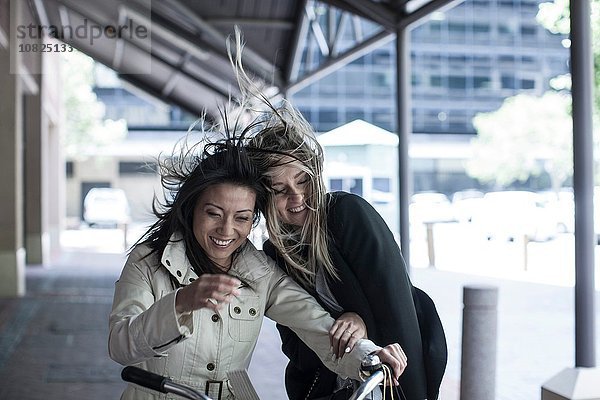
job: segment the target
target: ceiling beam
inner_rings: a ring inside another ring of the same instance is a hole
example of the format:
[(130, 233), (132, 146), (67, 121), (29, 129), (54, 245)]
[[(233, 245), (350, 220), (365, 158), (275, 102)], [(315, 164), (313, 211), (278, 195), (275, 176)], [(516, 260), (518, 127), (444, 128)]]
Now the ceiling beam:
[(291, 82), (286, 89), (286, 93), (293, 93), (320, 79), (330, 73), (338, 69), (342, 66), (356, 59), (389, 42), (395, 38), (395, 34), (384, 30), (350, 49), (336, 57), (332, 57), (328, 59), (317, 69), (308, 73), (295, 82)]
[(213, 26), (222, 26), (229, 27), (239, 25), (249, 27), (268, 28), (273, 29), (290, 30), (294, 30), (294, 22), (281, 19), (267, 19), (245, 18), (208, 18), (204, 21)]
[(306, 10), (307, 4), (307, 0), (300, 0), (297, 9), (297, 18), (296, 27), (288, 55), (287, 66), (288, 66), (284, 76), (285, 80), (286, 86), (291, 82), (298, 79), (299, 70), (302, 57), (302, 53), (306, 42), (310, 23)]
[(193, 115), (201, 115), (205, 110), (212, 119), (218, 116), (218, 112), (214, 109), (208, 110), (204, 106), (202, 109), (198, 109), (193, 105), (182, 101), (175, 97), (170, 96), (166, 97), (158, 90), (150, 86), (145, 82), (138, 78), (138, 76), (130, 74), (119, 74), (119, 78), (126, 82), (127, 82), (144, 91), (150, 95), (168, 103), (178, 106), (187, 112)]
[[(177, 11), (183, 16), (191, 21), (196, 28), (203, 34), (207, 36), (207, 40), (214, 45), (225, 44), (228, 38), (209, 24), (204, 19), (197, 15), (195, 11), (179, 0), (167, 0), (157, 3), (154, 7), (154, 9), (171, 6), (171, 11)], [(243, 52), (242, 57), (244, 65), (252, 72), (265, 81), (278, 87), (283, 87), (283, 81), (280, 72), (276, 68), (273, 62), (267, 61), (251, 49), (246, 46)]]
[(390, 31), (393, 31), (396, 24), (395, 11), (386, 6), (382, 3), (377, 3), (372, 1), (356, 0), (320, 0), (324, 3), (359, 16), (372, 21), (380, 25), (384, 28)]
[[(402, 29), (417, 23), (422, 23), (426, 22), (425, 18), (435, 12), (444, 10), (452, 7), (459, 3), (461, 3), (465, 0), (432, 0), (424, 4), (408, 13), (402, 18), (399, 21), (397, 28)], [(408, 2), (406, 6), (407, 8), (412, 2)]]

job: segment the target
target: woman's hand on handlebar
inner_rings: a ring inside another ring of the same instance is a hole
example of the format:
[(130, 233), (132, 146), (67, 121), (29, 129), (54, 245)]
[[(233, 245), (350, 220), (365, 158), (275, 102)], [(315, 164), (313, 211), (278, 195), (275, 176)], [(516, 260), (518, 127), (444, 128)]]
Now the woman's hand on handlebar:
[(359, 315), (353, 312), (346, 312), (339, 317), (332, 326), (329, 332), (330, 342), (334, 354), (339, 358), (351, 351), (359, 340), (367, 337), (367, 331), (365, 323)]
[(394, 385), (398, 385), (398, 380), (400, 376), (404, 371), (407, 365), (407, 357), (400, 345), (396, 343), (386, 346), (377, 352), (376, 353), (382, 363), (386, 364), (391, 367), (393, 371), (392, 373), (393, 381)]
[(175, 304), (177, 312), (181, 313), (186, 312), (190, 312), (202, 308), (207, 308), (216, 311), (222, 308), (222, 306), (231, 302), (232, 298), (240, 294), (239, 288), (241, 283), (240, 280), (225, 274), (204, 274), (188, 285), (180, 289), (177, 293)]

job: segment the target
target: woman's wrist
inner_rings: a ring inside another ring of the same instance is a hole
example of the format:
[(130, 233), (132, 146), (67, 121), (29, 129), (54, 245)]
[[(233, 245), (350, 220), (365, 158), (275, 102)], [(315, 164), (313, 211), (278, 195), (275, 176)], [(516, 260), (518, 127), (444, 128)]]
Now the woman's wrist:
[(189, 311), (185, 304), (185, 295), (183, 292), (185, 288), (186, 287), (182, 287), (182, 288), (177, 289), (175, 296), (175, 310), (178, 314), (182, 314), (187, 312)]

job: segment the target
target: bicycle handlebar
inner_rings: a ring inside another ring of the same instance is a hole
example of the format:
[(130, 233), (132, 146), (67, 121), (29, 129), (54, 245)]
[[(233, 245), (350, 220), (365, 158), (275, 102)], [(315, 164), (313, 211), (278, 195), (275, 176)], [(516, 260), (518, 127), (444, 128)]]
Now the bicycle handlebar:
[(168, 393), (164, 386), (167, 381), (169, 381), (169, 378), (135, 367), (131, 366), (127, 366), (122, 370), (121, 375), (122, 379), (125, 381), (137, 384), (144, 387), (163, 393)]
[(384, 378), (384, 373), (382, 369), (379, 369), (371, 374), (369, 378), (366, 379), (352, 395), (348, 400), (362, 400), (376, 388), (377, 388), (379, 384), (383, 382)]
[(171, 393), (176, 394), (191, 400), (212, 400), (211, 398), (189, 387), (173, 382), (168, 378), (142, 369), (137, 367), (127, 366), (121, 371), (121, 376), (124, 381), (129, 382), (163, 393)]

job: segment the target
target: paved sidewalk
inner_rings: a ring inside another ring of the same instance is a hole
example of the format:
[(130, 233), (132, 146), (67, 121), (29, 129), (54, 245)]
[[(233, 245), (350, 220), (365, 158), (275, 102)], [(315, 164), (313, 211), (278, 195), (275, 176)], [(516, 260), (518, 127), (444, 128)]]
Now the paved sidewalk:
[[(19, 299), (0, 299), (0, 388), (0, 399), (25, 400), (118, 399), (124, 385), (120, 379), (121, 367), (108, 358), (106, 338), (108, 333), (107, 318), (110, 309), (114, 284), (124, 261), (123, 255), (118, 253), (90, 253), (80, 249), (71, 249), (63, 253), (55, 266), (48, 268), (29, 266), (27, 270), (27, 296)], [(447, 372), (442, 385), (442, 400), (458, 400), (459, 395), (462, 307), (462, 287), (471, 284), (491, 284), (499, 287), (497, 400), (540, 399), (540, 385), (561, 370), (574, 365), (574, 293), (572, 288), (475, 276), (455, 272), (416, 268), (412, 273), (414, 283), (428, 292), (436, 303), (446, 330), (450, 354)], [(266, 320), (249, 373), (261, 398), (265, 400), (285, 399), (283, 384), (284, 357), (281, 352), (279, 339), (273, 323)], [(597, 309), (600, 322), (600, 303)]]

